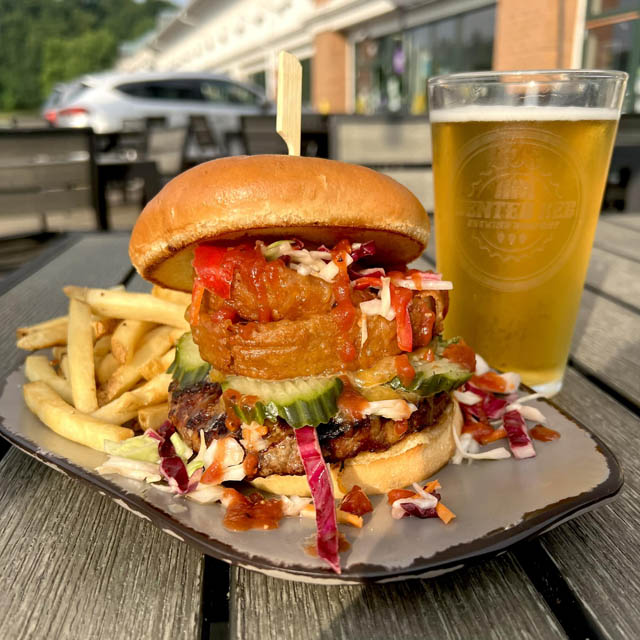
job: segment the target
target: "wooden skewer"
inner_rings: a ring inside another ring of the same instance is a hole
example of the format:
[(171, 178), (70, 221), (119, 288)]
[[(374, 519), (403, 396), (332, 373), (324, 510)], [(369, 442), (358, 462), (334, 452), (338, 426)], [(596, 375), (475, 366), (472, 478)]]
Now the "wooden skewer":
[(289, 155), (300, 156), (301, 127), (301, 104), (302, 82), (302, 66), (296, 57), (285, 51), (279, 52), (278, 69), (277, 94), (277, 110), (276, 131), (280, 135), (287, 145)]

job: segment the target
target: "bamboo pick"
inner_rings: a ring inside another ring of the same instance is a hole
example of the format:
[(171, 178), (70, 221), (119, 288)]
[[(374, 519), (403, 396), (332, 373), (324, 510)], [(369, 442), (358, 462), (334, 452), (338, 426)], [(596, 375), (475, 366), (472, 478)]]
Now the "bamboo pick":
[(280, 135), (287, 145), (289, 155), (300, 156), (301, 124), (302, 67), (297, 58), (286, 51), (279, 52), (278, 69), (277, 96), (277, 110), (276, 131)]

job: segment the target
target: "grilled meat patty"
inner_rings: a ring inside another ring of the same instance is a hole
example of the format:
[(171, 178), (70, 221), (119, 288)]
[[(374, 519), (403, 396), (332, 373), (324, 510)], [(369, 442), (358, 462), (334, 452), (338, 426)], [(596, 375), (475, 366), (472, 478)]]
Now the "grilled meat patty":
[[(363, 451), (377, 452), (386, 450), (411, 433), (423, 430), (436, 423), (451, 399), (446, 392), (419, 400), (417, 409), (406, 422), (399, 423), (377, 416), (369, 416), (358, 419), (345, 415), (339, 415), (317, 428), (323, 456), (327, 462), (339, 462), (352, 457)], [(214, 439), (230, 435), (238, 439), (243, 438), (240, 430), (230, 431), (227, 425), (225, 408), (221, 396), (220, 384), (208, 382), (201, 383), (180, 391), (174, 381), (170, 388), (170, 401), (169, 418), (185, 441), (197, 452), (200, 445), (199, 431), (204, 430), (207, 445)], [(253, 451), (258, 459), (256, 472), (252, 477), (265, 477), (276, 474), (283, 475), (303, 475), (304, 471), (293, 429), (279, 418), (276, 422), (267, 421), (268, 433), (263, 437), (262, 449)]]

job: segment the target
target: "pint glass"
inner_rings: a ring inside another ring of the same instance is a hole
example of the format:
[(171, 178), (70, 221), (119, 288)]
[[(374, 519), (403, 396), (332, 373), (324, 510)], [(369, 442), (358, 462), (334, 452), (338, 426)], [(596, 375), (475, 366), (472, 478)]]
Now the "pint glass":
[(542, 71), (456, 74), (429, 80), (430, 115), (432, 131), (437, 269), (454, 284), (446, 327), (447, 335), (461, 335), (493, 368), (519, 372), (524, 382), (549, 395), (560, 390), (602, 200), (627, 77), (622, 71)]

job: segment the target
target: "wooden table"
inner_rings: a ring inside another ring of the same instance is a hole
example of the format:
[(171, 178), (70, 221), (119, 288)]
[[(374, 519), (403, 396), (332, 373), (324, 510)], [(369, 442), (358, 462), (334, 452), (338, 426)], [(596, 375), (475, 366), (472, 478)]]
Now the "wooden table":
[[(599, 225), (564, 388), (557, 398), (558, 404), (599, 435), (618, 456), (626, 471), (626, 485), (614, 503), (562, 525), (532, 542), (521, 543), (499, 557), (436, 579), (375, 586), (321, 587), (273, 579), (207, 558), (80, 483), (68, 478), (9, 447), (0, 464), (0, 638), (65, 638), (154, 639), (237, 638), (241, 639), (356, 638), (628, 638), (640, 638), (640, 587), (638, 553), (640, 546), (640, 451), (640, 215), (603, 216)], [(14, 327), (65, 312), (66, 301), (59, 289), (66, 283), (107, 286), (122, 281), (139, 290), (146, 285), (131, 275), (125, 234), (95, 235), (66, 237), (17, 274), (3, 282), (0, 291), (0, 334), (2, 347), (0, 365), (4, 376), (18, 366), (25, 356), (14, 348)]]

